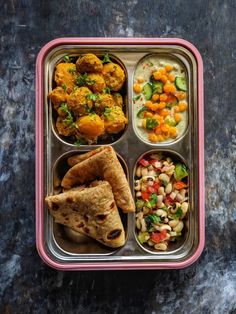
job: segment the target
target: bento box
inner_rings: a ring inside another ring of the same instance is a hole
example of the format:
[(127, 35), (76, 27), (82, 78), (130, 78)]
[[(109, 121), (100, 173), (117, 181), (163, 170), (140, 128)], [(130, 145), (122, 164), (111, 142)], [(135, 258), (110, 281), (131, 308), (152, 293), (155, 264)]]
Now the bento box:
[[(52, 41), (45, 45), (38, 54), (36, 68), (36, 244), (39, 255), (45, 263), (58, 270), (163, 269), (177, 269), (189, 266), (199, 258), (204, 247), (205, 236), (204, 189), (203, 68), (202, 59), (197, 49), (190, 43), (181, 39), (165, 38), (61, 38)], [(84, 213), (92, 210), (95, 201), (102, 212), (91, 214), (96, 221), (90, 229), (86, 227), (89, 219)], [(101, 233), (106, 227), (109, 232), (105, 240)], [(113, 215), (114, 221), (104, 222), (108, 215)], [(85, 186), (85, 172), (90, 183)], [(74, 187), (72, 181), (81, 186)], [(124, 199), (129, 201), (126, 207)], [(82, 221), (76, 219), (82, 216)], [(75, 178), (76, 170), (79, 175)], [(108, 163), (112, 168), (108, 170)], [(106, 206), (110, 209), (100, 208)]]

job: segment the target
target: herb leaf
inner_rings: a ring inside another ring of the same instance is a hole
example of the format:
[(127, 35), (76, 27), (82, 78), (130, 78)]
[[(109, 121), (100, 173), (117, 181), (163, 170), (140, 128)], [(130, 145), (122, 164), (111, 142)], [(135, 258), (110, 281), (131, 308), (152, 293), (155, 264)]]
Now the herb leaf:
[(67, 117), (62, 121), (64, 122), (68, 125), (71, 125), (73, 127), (77, 127), (75, 123), (74, 124), (74, 119), (71, 113), (68, 108), (67, 104), (63, 103), (62, 103), (60, 107), (67, 115)]
[(153, 130), (157, 125), (158, 127), (158, 123), (157, 120), (156, 120), (152, 118), (147, 118), (146, 121), (146, 126), (147, 130)]
[(138, 100), (141, 98), (141, 94), (137, 95), (137, 96), (133, 98), (133, 101), (137, 101)]
[(88, 74), (87, 73), (83, 73), (85, 74), (79, 76), (76, 78), (76, 82), (78, 86), (90, 85), (94, 85), (95, 84), (95, 80), (91, 80), (88, 78)]
[(107, 94), (105, 93), (110, 94), (111, 90), (110, 92), (110, 88), (106, 87), (102, 90), (103, 95), (104, 94)]
[(99, 99), (99, 95), (97, 94), (91, 94), (93, 93), (89, 94), (86, 96), (89, 100), (95, 101)]
[(148, 229), (152, 228), (152, 223), (156, 223), (161, 222), (161, 219), (158, 215), (154, 214), (150, 214), (152, 215), (149, 215), (144, 218)]
[(103, 114), (105, 118), (109, 119), (110, 114), (112, 110), (110, 110), (112, 109), (108, 107), (106, 108), (105, 109), (104, 114)]
[(61, 86), (65, 92), (67, 91), (67, 87), (66, 84), (62, 84)]
[(158, 195), (156, 193), (152, 193), (149, 198), (151, 201), (150, 202), (151, 206), (155, 206), (158, 200)]
[(105, 63), (111, 63), (112, 62), (110, 58), (108, 53), (105, 53), (103, 57), (102, 63), (104, 64)]

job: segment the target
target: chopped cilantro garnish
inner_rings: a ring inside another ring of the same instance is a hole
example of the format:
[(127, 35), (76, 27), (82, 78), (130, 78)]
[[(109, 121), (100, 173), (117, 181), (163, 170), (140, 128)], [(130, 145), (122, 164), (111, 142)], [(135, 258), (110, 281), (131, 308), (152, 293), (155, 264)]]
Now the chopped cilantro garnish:
[(95, 101), (99, 99), (99, 95), (97, 94), (88, 94), (87, 97), (89, 100)]
[(64, 90), (66, 93), (67, 89), (67, 88), (66, 84), (62, 84), (61, 86)]
[(102, 92), (103, 94), (107, 94), (105, 93), (110, 94), (110, 88), (107, 87), (103, 89)]
[(110, 58), (108, 53), (105, 53), (103, 57), (102, 63), (104, 64), (105, 63), (111, 63), (112, 62)]
[(68, 108), (67, 104), (63, 103), (62, 103), (60, 107), (67, 115), (67, 117), (63, 120), (67, 125), (71, 125), (73, 127), (77, 127), (74, 122), (74, 119), (71, 113)]
[(157, 125), (158, 127), (158, 123), (157, 120), (156, 120), (152, 118), (147, 118), (146, 121), (146, 126), (147, 130), (153, 130)]
[(155, 65), (151, 62), (149, 62), (149, 65), (151, 66)]
[(148, 231), (151, 227), (152, 229), (152, 223), (156, 223), (161, 222), (161, 218), (155, 214), (150, 214), (152, 215), (149, 215), (144, 218), (147, 226)]
[(74, 145), (78, 146), (86, 144), (85, 140), (81, 139), (78, 139), (78, 140), (74, 142)]
[(92, 108), (91, 108), (86, 104), (83, 105), (83, 106), (87, 113), (91, 113), (92, 112)]
[(95, 84), (95, 80), (91, 80), (88, 78), (88, 74), (86, 73), (84, 73), (84, 74), (77, 77), (76, 81), (78, 86), (90, 85), (94, 85)]
[(152, 193), (149, 198), (150, 200), (150, 202), (151, 206), (155, 206), (158, 200), (158, 195), (154, 193)]
[(110, 109), (112, 108), (105, 108), (104, 114), (103, 114), (105, 118), (109, 119), (110, 114), (112, 110)]
[(181, 208), (181, 207), (178, 207), (176, 212), (175, 215), (176, 218), (180, 218), (183, 214), (183, 212)]
[(132, 101), (136, 101), (140, 99), (141, 98), (141, 94), (139, 95), (138, 95), (132, 99), (134, 100)]
[(69, 73), (74, 74), (76, 71), (76, 69), (74, 68), (69, 68), (68, 71)]

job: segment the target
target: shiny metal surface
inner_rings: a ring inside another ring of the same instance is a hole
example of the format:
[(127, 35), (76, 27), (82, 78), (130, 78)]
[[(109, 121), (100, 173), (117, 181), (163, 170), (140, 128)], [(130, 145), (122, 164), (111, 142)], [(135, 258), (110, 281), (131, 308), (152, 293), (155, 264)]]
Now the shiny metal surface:
[[(109, 52), (125, 67), (127, 75), (126, 87), (127, 93), (125, 100), (129, 122), (126, 129), (119, 139), (111, 144), (119, 155), (124, 158), (124, 167), (127, 167), (130, 186), (133, 192), (134, 173), (137, 160), (144, 154), (150, 151), (162, 151), (185, 161), (190, 171), (190, 182), (189, 195), (190, 209), (188, 225), (188, 231), (182, 241), (170, 251), (162, 252), (151, 252), (140, 245), (136, 239), (135, 230), (135, 219), (133, 214), (123, 215), (123, 221), (125, 225), (127, 239), (126, 243), (122, 248), (114, 250), (102, 246), (94, 241), (84, 242), (79, 246), (69, 238), (63, 227), (54, 224), (45, 204), (44, 211), (45, 241), (48, 254), (62, 263), (72, 263), (82, 261), (94, 262), (105, 261), (112, 261), (116, 262), (123, 261), (173, 261), (178, 262), (183, 261), (195, 253), (199, 243), (198, 206), (198, 151), (197, 82), (197, 64), (195, 58), (190, 51), (182, 46), (172, 45), (147, 45), (143, 46), (133, 45), (126, 46), (114, 45), (107, 46), (89, 45), (62, 45), (55, 48), (50, 51), (44, 61), (44, 99), (45, 103), (44, 116), (45, 121), (44, 140), (45, 148), (44, 161), (45, 167), (44, 179), (45, 185), (44, 190), (45, 196), (58, 193), (57, 186), (63, 172), (65, 172), (66, 157), (75, 153), (80, 153), (94, 149), (101, 145), (84, 145), (77, 147), (60, 139), (55, 130), (50, 103), (47, 96), (52, 87), (54, 66), (66, 55), (77, 56), (82, 53), (90, 52), (99, 55)], [(179, 60), (184, 66), (187, 73), (189, 88), (188, 126), (184, 134), (179, 138), (169, 143), (152, 144), (141, 140), (135, 131), (133, 108), (132, 100), (134, 95), (132, 90), (134, 71), (139, 61), (148, 54), (167, 55)]]

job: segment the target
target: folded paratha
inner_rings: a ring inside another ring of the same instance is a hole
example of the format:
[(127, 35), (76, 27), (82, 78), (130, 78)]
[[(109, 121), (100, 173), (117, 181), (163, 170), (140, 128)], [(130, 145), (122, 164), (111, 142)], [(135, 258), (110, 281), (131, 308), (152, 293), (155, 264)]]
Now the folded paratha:
[(118, 210), (115, 202), (110, 184), (105, 181), (103, 181), (96, 185), (76, 191), (70, 191), (53, 196), (49, 196), (45, 199), (51, 214), (55, 219), (56, 222), (72, 228), (74, 230), (91, 237), (109, 247), (115, 248), (123, 246), (125, 242), (125, 234)]
[(118, 159), (114, 150), (110, 145), (105, 147), (99, 148), (84, 154), (71, 157), (68, 162), (74, 166), (68, 170), (63, 179), (61, 184), (63, 188), (69, 189), (76, 185), (85, 183), (86, 181), (90, 181), (95, 179), (99, 177), (109, 182), (111, 186), (117, 206), (125, 212), (135, 212), (135, 207), (133, 199), (131, 193), (129, 185), (122, 167)]

